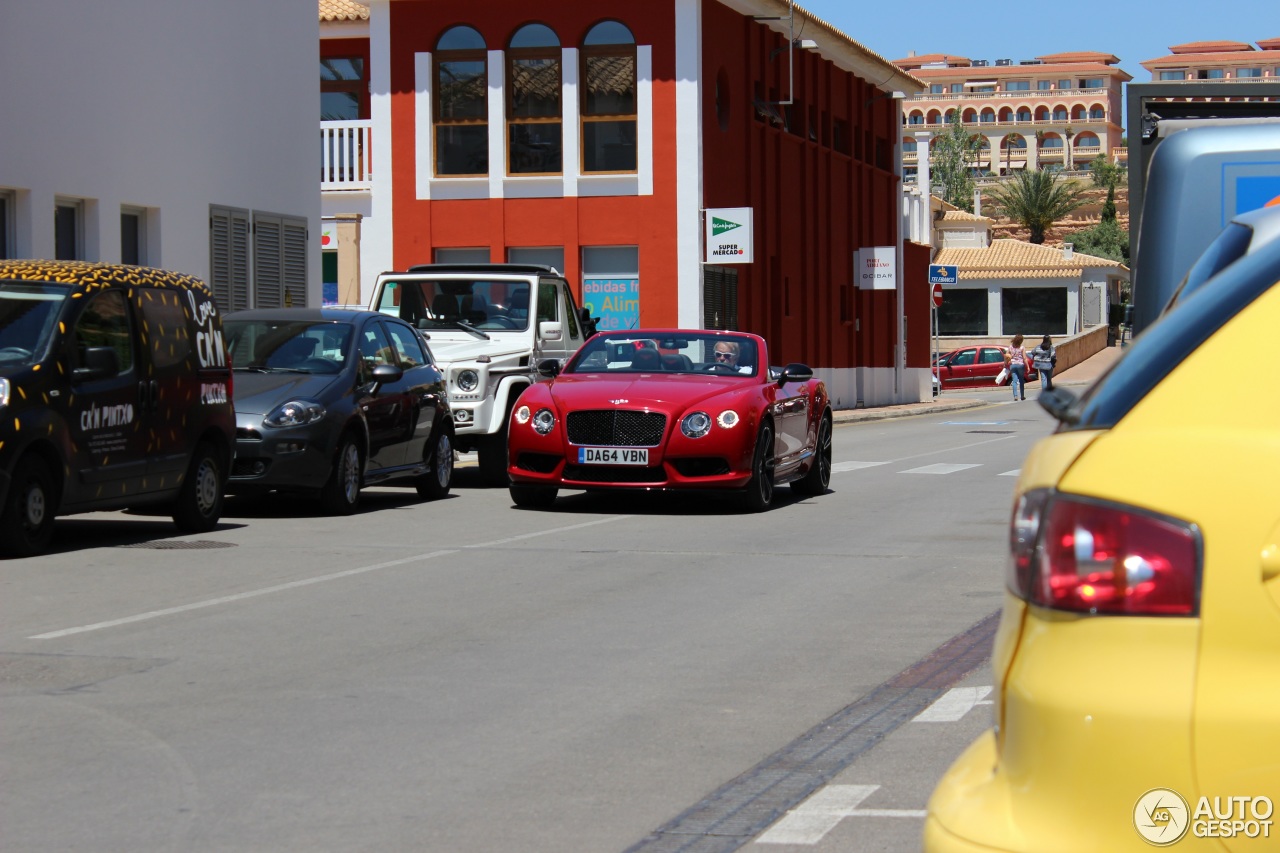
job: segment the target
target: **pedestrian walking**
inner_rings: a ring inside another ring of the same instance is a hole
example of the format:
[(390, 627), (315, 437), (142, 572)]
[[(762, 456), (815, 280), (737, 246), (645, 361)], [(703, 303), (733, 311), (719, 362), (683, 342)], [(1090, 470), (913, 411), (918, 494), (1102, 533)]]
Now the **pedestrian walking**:
[(1053, 389), (1052, 377), (1056, 364), (1056, 349), (1052, 344), (1050, 335), (1046, 334), (1039, 345), (1031, 351), (1030, 356), (1032, 365), (1039, 374), (1043, 391), (1048, 391)]
[(1025, 400), (1025, 387), (1027, 367), (1027, 355), (1023, 346), (1024, 336), (1017, 333), (1013, 338), (1009, 349), (1006, 353), (1007, 366), (1010, 373), (1010, 381), (1014, 401)]

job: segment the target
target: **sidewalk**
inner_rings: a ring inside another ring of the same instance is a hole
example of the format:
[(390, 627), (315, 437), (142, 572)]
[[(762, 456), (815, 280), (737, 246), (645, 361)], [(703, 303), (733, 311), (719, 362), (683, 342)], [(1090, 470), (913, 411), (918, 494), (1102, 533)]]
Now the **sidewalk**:
[[(920, 402), (867, 408), (838, 410), (833, 413), (833, 419), (836, 424), (879, 420), (917, 415), (949, 412), (989, 405), (1003, 400), (986, 392), (944, 390), (940, 396), (934, 399)], [(1054, 383), (1066, 386), (1087, 386), (1105, 371), (1125, 350), (1117, 346), (1104, 349), (1082, 362), (1054, 377)], [(1030, 384), (1030, 389), (1038, 393), (1039, 383)]]

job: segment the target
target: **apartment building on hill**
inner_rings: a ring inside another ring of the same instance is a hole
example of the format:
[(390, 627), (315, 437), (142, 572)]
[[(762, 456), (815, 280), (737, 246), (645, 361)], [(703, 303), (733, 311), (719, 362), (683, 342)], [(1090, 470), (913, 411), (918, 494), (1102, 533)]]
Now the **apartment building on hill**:
[(922, 133), (938, 134), (945, 130), (953, 113), (959, 113), (963, 125), (981, 139), (980, 171), (1003, 175), (1019, 169), (1079, 170), (1100, 156), (1124, 156), (1121, 148), (1123, 108), (1122, 85), (1133, 77), (1117, 66), (1118, 57), (1100, 52), (1070, 52), (1017, 60), (1004, 58), (993, 61), (936, 53), (895, 60), (893, 64), (929, 85), (926, 91), (908, 98), (903, 105), (904, 179), (914, 180)]

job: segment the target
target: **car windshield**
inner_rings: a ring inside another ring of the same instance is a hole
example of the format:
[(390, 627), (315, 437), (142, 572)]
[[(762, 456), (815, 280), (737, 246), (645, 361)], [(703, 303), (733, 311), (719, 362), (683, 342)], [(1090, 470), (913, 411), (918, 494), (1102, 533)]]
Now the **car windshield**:
[(37, 282), (0, 281), (0, 368), (24, 366), (40, 361), (51, 341), (63, 303), (73, 289), (64, 284)]
[(653, 335), (635, 331), (627, 333), (604, 333), (594, 336), (578, 351), (565, 368), (565, 373), (662, 373), (743, 376), (755, 376), (759, 368), (759, 354), (756, 342), (748, 337), (711, 334), (683, 333), (677, 335)]
[[(530, 321), (530, 283), (524, 280), (446, 279), (407, 278), (403, 280), (385, 282), (377, 310), (400, 318), (422, 330), (460, 329), (487, 332), (527, 331)], [(552, 304), (551, 315), (556, 316)]]
[(352, 337), (352, 324), (341, 322), (230, 318), (224, 321), (224, 336), (234, 369), (258, 372), (281, 372), (335, 374), (340, 372), (348, 362)]

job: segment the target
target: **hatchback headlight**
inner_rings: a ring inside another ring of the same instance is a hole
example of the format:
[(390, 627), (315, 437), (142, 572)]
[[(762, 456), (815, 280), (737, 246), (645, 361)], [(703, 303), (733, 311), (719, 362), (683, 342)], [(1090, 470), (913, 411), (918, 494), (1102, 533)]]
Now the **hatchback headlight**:
[(550, 409), (544, 408), (537, 411), (533, 416), (532, 422), (534, 430), (541, 435), (546, 435), (555, 427), (555, 415)]
[(479, 379), (478, 372), (473, 369), (464, 369), (457, 375), (456, 382), (458, 387), (461, 391), (469, 393), (475, 391), (479, 383)]
[(279, 406), (270, 412), (263, 420), (265, 426), (277, 428), (295, 427), (314, 423), (324, 418), (326, 413), (324, 406), (318, 402), (310, 400), (292, 400)]
[(705, 436), (710, 430), (712, 422), (710, 416), (704, 412), (698, 411), (687, 414), (681, 421), (681, 431), (687, 437), (695, 439)]

